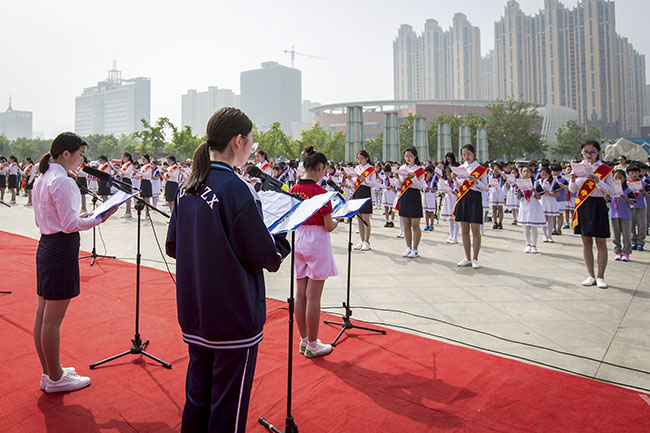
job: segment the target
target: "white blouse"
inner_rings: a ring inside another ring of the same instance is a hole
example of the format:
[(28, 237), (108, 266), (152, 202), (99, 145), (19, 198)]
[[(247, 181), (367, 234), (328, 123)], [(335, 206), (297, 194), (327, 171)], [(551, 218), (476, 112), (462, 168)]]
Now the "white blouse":
[[(413, 183), (408, 187), (416, 189), (424, 191), (426, 184), (424, 181), (424, 175), (421, 180), (414, 175), (411, 179)], [(422, 166), (415, 164), (409, 168), (407, 164), (405, 164), (400, 167), (400, 171), (401, 170), (405, 169), (412, 173), (413, 173)], [(402, 184), (406, 180), (407, 176), (399, 175), (398, 188), (401, 188)]]
[[(472, 177), (474, 182), (471, 188), (473, 190), (481, 192), (485, 192), (489, 191), (489, 186), (486, 179), (489, 173), (485, 173), (480, 179), (476, 179)], [(463, 167), (471, 174), (474, 169), (480, 164), (476, 160), (471, 163), (464, 162), (460, 167)], [(456, 188), (460, 191), (464, 179), (456, 179), (455, 184)]]
[(33, 207), (36, 224), (39, 228), (41, 234), (48, 235), (60, 232), (71, 233), (89, 229), (101, 223), (101, 219), (83, 218), (79, 216), (81, 205), (81, 194), (75, 181), (68, 176), (64, 167), (56, 163), (50, 163), (47, 171), (36, 179), (32, 193)]

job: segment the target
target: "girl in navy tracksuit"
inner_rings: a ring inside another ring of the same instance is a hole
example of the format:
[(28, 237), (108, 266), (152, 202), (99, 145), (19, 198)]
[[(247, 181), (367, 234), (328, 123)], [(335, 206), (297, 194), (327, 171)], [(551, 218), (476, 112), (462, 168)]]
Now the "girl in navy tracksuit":
[(259, 342), (263, 336), (263, 326), (266, 317), (263, 269), (277, 271), (284, 256), (288, 255), (288, 243), (283, 239), (274, 240), (263, 223), (261, 205), (256, 200), (250, 185), (236, 174), (233, 167), (244, 165), (253, 145), (252, 121), (237, 108), (225, 107), (215, 113), (207, 124), (207, 140), (196, 149), (192, 174), (177, 195), (168, 230), (166, 248), (169, 255), (176, 258), (178, 318), (190, 357), (186, 381), (186, 399), (182, 419), (182, 432), (244, 432)]

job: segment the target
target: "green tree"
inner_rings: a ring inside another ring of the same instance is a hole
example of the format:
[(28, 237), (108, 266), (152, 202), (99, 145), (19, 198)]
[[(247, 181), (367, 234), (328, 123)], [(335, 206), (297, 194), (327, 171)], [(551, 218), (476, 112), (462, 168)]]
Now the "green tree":
[(596, 128), (592, 126), (585, 132), (584, 128), (574, 121), (568, 121), (565, 127), (559, 128), (556, 134), (557, 144), (551, 148), (551, 155), (563, 159), (571, 159), (580, 157), (580, 152), (579, 147), (585, 140), (592, 140), (601, 141), (602, 137), (600, 133)]
[(183, 129), (179, 130), (174, 127), (172, 130), (172, 140), (168, 147), (168, 152), (175, 154), (177, 158), (185, 159), (193, 157), (194, 152), (199, 145), (201, 144), (202, 140), (193, 134), (190, 126), (186, 125)]
[(368, 152), (370, 156), (372, 161), (381, 161), (383, 160), (382, 156), (383, 152), (383, 131), (375, 137), (371, 139), (365, 139), (365, 148), (367, 152)]
[(165, 117), (160, 117), (153, 126), (144, 119), (140, 119), (145, 129), (134, 134), (142, 141), (136, 148), (137, 152), (141, 154), (147, 154), (156, 155), (162, 152), (168, 144), (166, 141), (166, 137), (165, 128), (169, 128), (173, 131), (176, 127)]
[(119, 157), (118, 140), (112, 135), (107, 135), (97, 144), (96, 148), (99, 155), (105, 155), (109, 160), (116, 157)]
[(487, 106), (490, 112), (486, 119), (489, 151), (491, 158), (505, 157), (508, 161), (518, 157), (522, 157), (530, 159), (543, 156), (545, 151), (545, 147), (540, 134), (536, 129), (539, 120), (537, 112), (530, 104), (509, 99), (507, 102), (501, 101)]
[(36, 164), (41, 156), (50, 150), (51, 140), (39, 139), (30, 139), (22, 137), (14, 141), (11, 147), (11, 151), (18, 159), (20, 161), (27, 157), (31, 157)]
[(404, 121), (399, 123), (399, 131), (400, 151), (400, 155), (403, 155), (405, 149), (413, 145), (414, 123), (416, 116), (410, 113)]
[(327, 156), (329, 160), (336, 162), (342, 162), (345, 157), (346, 136), (343, 132), (339, 131), (331, 136), (327, 141), (324, 148), (323, 153)]
[(330, 132), (320, 127), (320, 123), (316, 123), (312, 128), (308, 130), (302, 131), (301, 135), (301, 139), (299, 142), (300, 146), (304, 148), (304, 147), (309, 145), (313, 145), (317, 151), (323, 152), (325, 148), (330, 137)]
[(268, 155), (270, 159), (285, 158), (291, 159), (299, 157), (302, 149), (300, 149), (301, 142), (297, 141), (293, 141), (282, 131), (280, 122), (274, 122), (268, 131), (258, 134), (256, 139), (259, 144), (259, 148), (265, 151)]
[(10, 148), (10, 142), (4, 134), (0, 134), (0, 154), (4, 154), (8, 152)]
[(135, 156), (137, 147), (141, 142), (138, 138), (135, 133), (130, 134), (122, 134), (119, 139), (117, 147), (120, 154), (127, 152), (134, 156)]

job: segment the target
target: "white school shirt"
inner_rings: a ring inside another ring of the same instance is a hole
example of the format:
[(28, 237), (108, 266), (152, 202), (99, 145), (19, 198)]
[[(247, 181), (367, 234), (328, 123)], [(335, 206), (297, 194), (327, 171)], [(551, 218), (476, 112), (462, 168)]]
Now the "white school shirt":
[[(615, 190), (613, 179), (613, 171), (605, 179), (600, 181), (596, 183), (597, 187), (592, 193), (589, 197), (604, 197), (607, 195), (613, 195)], [(581, 178), (576, 178), (575, 182), (571, 181), (569, 183), (569, 189), (573, 194), (577, 193), (587, 178), (583, 177)], [(590, 166), (594, 172), (599, 166), (603, 164), (601, 161), (597, 161)], [(584, 160), (582, 164), (588, 165)]]
[(89, 229), (100, 224), (101, 219), (79, 217), (81, 205), (81, 194), (75, 181), (68, 176), (64, 167), (56, 163), (50, 163), (47, 171), (36, 179), (32, 193), (33, 207), (36, 224), (42, 234), (47, 235), (62, 232), (67, 234)]
[(10, 175), (17, 175), (17, 173), (19, 169), (18, 164), (15, 162), (9, 164), (8, 173)]
[[(411, 178), (413, 183), (408, 187), (410, 188), (417, 189), (423, 191), (427, 185), (415, 176)], [(414, 164), (410, 169), (407, 164), (403, 164), (399, 169), (405, 169), (412, 173), (413, 173), (422, 166)], [(398, 188), (400, 188), (407, 177), (405, 176), (399, 175)]]
[(122, 177), (122, 179), (130, 179), (133, 177), (134, 171), (133, 163), (129, 161), (128, 161), (120, 166), (120, 173)]
[(26, 183), (30, 183), (35, 177), (37, 173), (37, 170), (34, 164), (29, 164), (24, 168), (26, 169), (22, 170), (23, 176), (27, 176), (27, 180)]
[[(489, 192), (489, 187), (485, 180), (489, 173), (485, 173), (479, 180), (473, 178), (474, 182), (471, 188), (473, 190), (481, 192)], [(471, 174), (474, 169), (479, 165), (479, 162), (475, 160), (474, 162), (468, 164), (467, 161), (460, 166), (465, 168)], [(465, 179), (459, 179), (457, 178), (455, 182), (457, 188), (459, 191)]]
[[(371, 175), (364, 179), (364, 180), (361, 185), (370, 186), (368, 187), (375, 188), (377, 185), (377, 173), (375, 170)], [(359, 165), (358, 165), (354, 168), (358, 175), (361, 175), (365, 170), (371, 166), (368, 162), (363, 167)], [(354, 181), (351, 186), (354, 187)]]
[[(0, 175), (2, 175), (7, 176), (8, 172), (8, 164), (4, 163), (3, 162), (1, 166), (0, 164)], [(0, 187), (4, 187), (6, 185), (0, 185)]]
[[(261, 163), (257, 163), (256, 166), (263, 172), (268, 175), (272, 175), (272, 165), (269, 161), (265, 161)], [(266, 168), (263, 167), (267, 166), (266, 167)]]
[(176, 164), (175, 164), (168, 168), (166, 175), (166, 180), (170, 182), (174, 182), (178, 183), (180, 178), (180, 174), (181, 172), (180, 168), (181, 167)]
[(151, 181), (153, 172), (153, 168), (152, 164), (149, 163), (141, 167), (140, 171), (141, 179), (143, 180), (147, 180)]

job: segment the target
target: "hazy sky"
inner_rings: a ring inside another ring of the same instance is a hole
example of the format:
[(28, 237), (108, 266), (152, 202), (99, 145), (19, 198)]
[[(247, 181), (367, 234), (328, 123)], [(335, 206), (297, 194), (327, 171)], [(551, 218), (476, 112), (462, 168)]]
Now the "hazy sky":
[[(271, 1), (122, 0), (104, 1), (0, 0), (0, 111), (5, 111), (10, 94), (14, 109), (34, 111), (33, 128), (49, 137), (74, 128), (74, 99), (83, 89), (104, 80), (115, 58), (124, 78), (151, 77), (151, 118), (166, 116), (180, 125), (182, 94), (189, 89), (206, 90), (210, 85), (239, 91), (239, 72), (259, 67), (261, 62), (273, 60), (290, 66), (290, 57), (283, 52), (294, 44), (296, 51), (322, 57), (327, 60), (296, 56), (295, 66), (302, 71), (302, 98), (324, 103), (393, 98), (393, 75), (392, 42), (401, 23), (410, 24), (419, 34), (427, 18), (435, 18), (446, 31), (456, 12), (463, 12), (472, 24), (480, 27), (482, 53), (493, 48), (494, 24), (503, 14), (506, 0), (404, 1), (387, 0)], [(628, 39), (640, 53), (650, 55), (650, 38), (647, 27), (648, 0), (616, 0), (616, 31)], [(543, 9), (543, 0), (519, 0), (520, 7), (528, 15)], [(566, 0), (564, 4), (572, 8), (578, 0)]]

